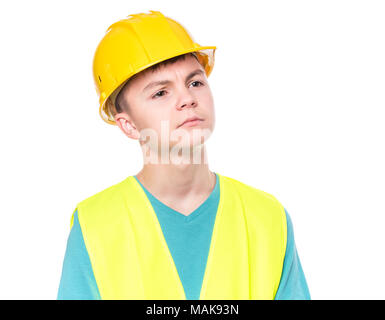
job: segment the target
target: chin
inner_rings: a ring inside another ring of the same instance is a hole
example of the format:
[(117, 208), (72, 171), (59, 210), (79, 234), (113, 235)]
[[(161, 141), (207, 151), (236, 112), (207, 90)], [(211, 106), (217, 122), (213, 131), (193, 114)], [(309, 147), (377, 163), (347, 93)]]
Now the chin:
[(192, 147), (196, 145), (203, 144), (211, 136), (212, 132), (213, 131), (208, 128), (200, 127), (191, 127), (187, 130), (180, 131), (182, 130), (180, 130), (173, 135), (170, 136), (170, 140), (175, 139), (172, 141), (174, 145), (178, 145), (176, 144), (186, 147)]

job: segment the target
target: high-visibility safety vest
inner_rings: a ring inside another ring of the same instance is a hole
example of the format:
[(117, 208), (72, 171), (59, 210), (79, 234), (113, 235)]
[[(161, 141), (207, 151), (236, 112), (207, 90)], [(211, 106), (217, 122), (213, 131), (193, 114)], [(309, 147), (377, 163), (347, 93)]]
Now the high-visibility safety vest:
[[(184, 289), (155, 212), (143, 189), (132, 175), (122, 181), (78, 203), (76, 208), (85, 243), (90, 259), (96, 282), (102, 299), (153, 300), (171, 300), (186, 299)], [(235, 179), (218, 174), (220, 191), (220, 197), (199, 300), (227, 300), (231, 299), (244, 300), (274, 299), (280, 282), (286, 249), (287, 227), (284, 208), (274, 196), (245, 184)], [(72, 214), (71, 227), (73, 223)]]

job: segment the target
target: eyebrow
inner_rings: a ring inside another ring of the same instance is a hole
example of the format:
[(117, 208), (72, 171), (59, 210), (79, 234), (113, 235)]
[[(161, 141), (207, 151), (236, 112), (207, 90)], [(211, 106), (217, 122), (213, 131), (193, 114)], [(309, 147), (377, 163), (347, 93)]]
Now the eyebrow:
[[(148, 84), (142, 91), (143, 92), (155, 86), (168, 84), (172, 82), (173, 81), (167, 80), (163, 80), (159, 81), (155, 81)], [(204, 71), (201, 69), (197, 69), (188, 74), (186, 78), (186, 82), (190, 79), (196, 75), (200, 74), (204, 74)]]

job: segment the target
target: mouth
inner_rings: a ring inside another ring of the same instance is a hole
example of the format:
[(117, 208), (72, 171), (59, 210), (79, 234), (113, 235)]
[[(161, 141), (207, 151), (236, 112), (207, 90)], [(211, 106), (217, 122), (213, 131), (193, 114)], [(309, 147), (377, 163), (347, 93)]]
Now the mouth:
[(189, 127), (197, 125), (203, 121), (203, 119), (197, 117), (194, 117), (186, 119), (183, 123), (178, 126), (178, 128), (181, 127)]

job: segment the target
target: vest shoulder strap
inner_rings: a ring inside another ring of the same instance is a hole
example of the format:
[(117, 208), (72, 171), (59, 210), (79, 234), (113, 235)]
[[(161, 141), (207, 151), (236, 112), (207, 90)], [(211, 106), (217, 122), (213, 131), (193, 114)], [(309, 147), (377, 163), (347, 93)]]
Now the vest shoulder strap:
[[(224, 227), (217, 237), (224, 248), (233, 248), (237, 259), (229, 259), (225, 254), (220, 258), (214, 260), (218, 262), (214, 268), (216, 273), (213, 277), (218, 277), (215, 286), (220, 287), (220, 278), (223, 278), (228, 270), (223, 270), (219, 264), (226, 265), (228, 269), (233, 268), (233, 273), (243, 271), (243, 276), (237, 279), (240, 294), (236, 295), (242, 299), (274, 299), (279, 286), (286, 249), (287, 231), (286, 217), (284, 207), (273, 195), (253, 187), (233, 178), (221, 176), (222, 186), (221, 195), (225, 198), (222, 202), (224, 210), (222, 214), (221, 223)], [(220, 292), (216, 292), (216, 296), (221, 296)], [(239, 288), (244, 281), (243, 289)], [(232, 291), (237, 287), (233, 284)], [(248, 296), (244, 297), (247, 291)]]

